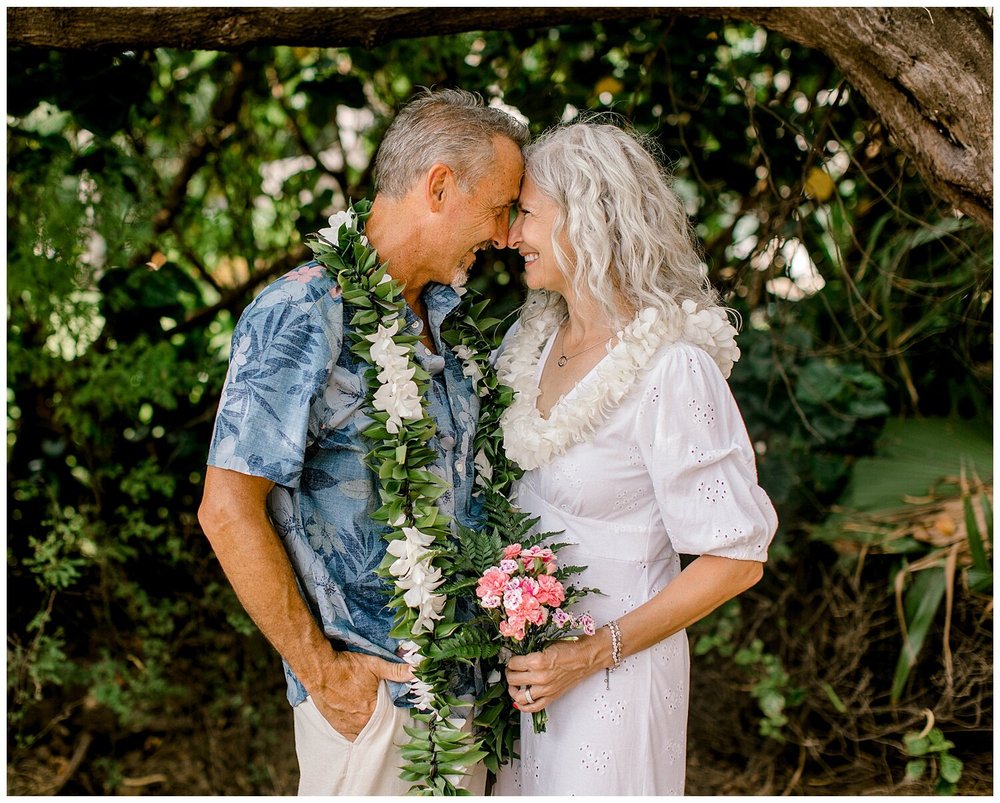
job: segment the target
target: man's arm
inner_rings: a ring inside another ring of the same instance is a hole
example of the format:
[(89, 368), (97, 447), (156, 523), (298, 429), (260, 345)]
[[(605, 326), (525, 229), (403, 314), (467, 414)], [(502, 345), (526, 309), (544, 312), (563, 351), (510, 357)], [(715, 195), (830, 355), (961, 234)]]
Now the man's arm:
[(274, 484), (270, 480), (210, 466), (207, 471), (204, 495), (199, 511), (199, 520), (226, 575), (247, 612), (264, 635), (288, 663), (323, 715), (340, 734), (353, 741), (373, 714), (380, 678), (402, 682), (412, 678), (410, 667), (363, 654), (334, 650), (300, 594), (290, 562), (266, 511), (266, 498)]

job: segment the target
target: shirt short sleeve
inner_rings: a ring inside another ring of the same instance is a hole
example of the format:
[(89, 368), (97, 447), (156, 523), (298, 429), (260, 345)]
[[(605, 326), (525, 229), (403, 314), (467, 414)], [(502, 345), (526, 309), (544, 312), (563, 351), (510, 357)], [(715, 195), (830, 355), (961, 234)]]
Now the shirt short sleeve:
[(766, 561), (768, 546), (777, 528), (777, 516), (765, 491), (758, 485), (754, 453), (740, 411), (723, 376), (708, 354), (701, 349), (684, 343), (668, 346), (647, 379), (637, 424), (640, 449), (651, 476), (660, 512), (671, 542), (678, 553), (698, 555), (709, 554), (736, 559)]
[(311, 432), (317, 395), (321, 397), (343, 339), (342, 305), (337, 291), (326, 286), (319, 275), (303, 274), (303, 268), (270, 285), (245, 311), (234, 330), (229, 367), (221, 398), (208, 460), (210, 465), (272, 480), (276, 484), (291, 488), (298, 487), (308, 447), (316, 434)]

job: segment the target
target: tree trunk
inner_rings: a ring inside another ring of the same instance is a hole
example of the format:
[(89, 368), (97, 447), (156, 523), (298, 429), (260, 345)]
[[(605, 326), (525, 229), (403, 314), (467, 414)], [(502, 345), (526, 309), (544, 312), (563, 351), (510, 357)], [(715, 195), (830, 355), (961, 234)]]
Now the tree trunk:
[(171, 47), (185, 49), (237, 49), (266, 44), (290, 44), (302, 46), (374, 46), (394, 39), (458, 33), (465, 31), (549, 26), (606, 19), (633, 20), (679, 15), (740, 19), (764, 26), (827, 55), (882, 120), (903, 153), (910, 157), (934, 193), (992, 229), (993, 150), (992, 19), (979, 8), (613, 8), (256, 8), (100, 8), (70, 9), (21, 7), (7, 10), (8, 45), (70, 49)]
[(749, 9), (746, 18), (827, 55), (884, 122), (899, 148), (912, 159), (933, 192), (991, 229), (993, 201), (993, 21), (978, 8), (808, 8)]

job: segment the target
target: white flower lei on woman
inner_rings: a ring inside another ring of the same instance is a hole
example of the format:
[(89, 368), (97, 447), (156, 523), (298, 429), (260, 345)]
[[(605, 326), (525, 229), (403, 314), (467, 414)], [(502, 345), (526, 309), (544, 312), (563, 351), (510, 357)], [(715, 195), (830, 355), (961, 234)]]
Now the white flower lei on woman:
[(703, 348), (716, 362), (724, 376), (728, 377), (741, 352), (735, 342), (736, 331), (722, 307), (714, 306), (699, 310), (693, 301), (685, 300), (666, 321), (654, 308), (644, 308), (616, 336), (616, 344), (608, 347), (608, 354), (578, 386), (572, 396), (564, 396), (552, 407), (548, 418), (543, 418), (535, 405), (540, 391), (536, 381), (539, 360), (549, 338), (566, 317), (562, 306), (549, 305), (536, 314), (530, 307), (544, 303), (537, 297), (528, 302), (519, 330), (515, 332), (497, 366), (499, 380), (515, 391), (514, 401), (502, 415), (503, 447), (506, 455), (523, 470), (531, 470), (545, 465), (576, 443), (583, 442), (605, 422), (612, 411), (618, 407), (661, 346), (669, 342), (684, 341)]
[[(507, 756), (498, 739), (499, 724), (487, 736), (462, 730), (465, 721), (453, 711), (464, 706), (448, 689), (459, 661), (491, 656), (490, 645), (462, 637), (456, 613), (457, 600), (469, 582), (455, 581), (456, 549), (451, 539), (451, 520), (439, 511), (436, 501), (445, 489), (441, 479), (427, 470), (437, 456), (427, 445), (436, 428), (426, 411), (429, 376), (413, 357), (418, 337), (402, 333), (405, 306), (400, 287), (388, 273), (360, 228), (372, 208), (369, 201), (360, 201), (329, 219), (329, 225), (308, 242), (316, 261), (325, 266), (338, 281), (345, 303), (353, 309), (351, 351), (373, 366), (364, 374), (369, 388), (366, 412), (373, 423), (362, 432), (375, 446), (366, 458), (379, 479), (382, 506), (372, 516), (389, 526), (387, 552), (378, 573), (393, 582), (394, 590), (389, 605), (395, 612), (391, 636), (401, 639), (404, 660), (413, 667), (416, 678), (409, 687), (418, 727), (406, 729), (411, 740), (403, 749), (403, 778), (415, 784), (410, 791), (425, 794), (458, 794), (455, 781), (476, 763), (490, 756), (502, 762)], [(459, 312), (456, 323), (446, 335), (482, 400), (476, 443), (477, 481), (508, 511), (501, 497), (517, 472), (501, 454), (498, 419), (512, 398), (509, 389), (500, 386), (489, 362), (489, 344), (476, 326), (486, 304)], [(499, 697), (495, 687), (482, 700), (494, 705)]]

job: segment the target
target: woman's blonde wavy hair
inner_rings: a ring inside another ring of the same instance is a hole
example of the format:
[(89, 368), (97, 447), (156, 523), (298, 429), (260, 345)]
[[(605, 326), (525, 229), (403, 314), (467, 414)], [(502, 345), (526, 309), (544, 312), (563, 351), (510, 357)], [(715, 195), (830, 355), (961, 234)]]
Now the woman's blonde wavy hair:
[[(678, 316), (680, 303), (690, 298), (701, 307), (716, 305), (720, 299), (708, 281), (682, 201), (670, 187), (670, 179), (656, 157), (654, 143), (633, 131), (605, 122), (607, 115), (555, 127), (547, 131), (525, 149), (526, 171), (543, 195), (556, 203), (559, 209), (552, 231), (552, 244), (557, 264), (579, 298), (592, 298), (613, 326), (620, 327), (634, 312), (647, 307), (656, 308), (667, 321)], [(568, 255), (558, 242), (564, 230), (574, 253)], [(560, 303), (550, 297), (546, 303)]]

